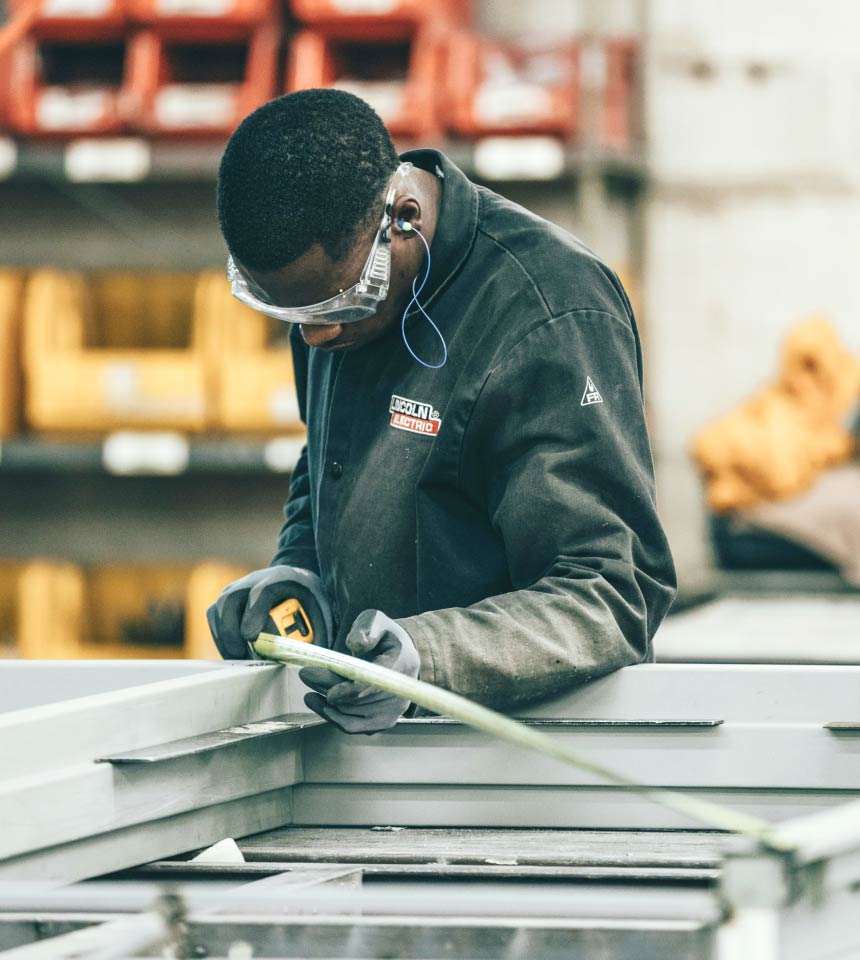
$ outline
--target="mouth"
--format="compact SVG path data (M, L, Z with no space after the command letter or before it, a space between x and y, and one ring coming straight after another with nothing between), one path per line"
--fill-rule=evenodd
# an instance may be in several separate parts
M322 345L318 348L327 351L337 351L348 350L362 345L367 340L367 336L360 336L339 337Z

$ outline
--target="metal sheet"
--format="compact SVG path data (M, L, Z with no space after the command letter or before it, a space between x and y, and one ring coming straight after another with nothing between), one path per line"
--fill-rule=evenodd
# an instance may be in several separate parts
M860 689L860 666L664 663L627 667L551 701L519 710L516 714L533 718L660 719L722 719L726 722L821 724L837 719L853 719Z
M152 820L114 832L88 836L77 841L35 851L0 862L0 882L14 881L16 889L25 881L48 881L54 883L68 883L105 874L191 849L204 848L226 837L237 837L273 828L291 819L291 790L287 788L201 808L159 820ZM0 896L0 908L8 905L8 900Z
M860 664L860 592L826 595L788 593L783 588L778 595L729 596L666 619L655 637L654 646L658 661L663 662Z
M552 727L546 732L581 755L620 772L643 785L682 788L860 790L860 755L851 739L830 735L821 724L749 721L697 728L589 727L582 728ZM424 784L433 789L442 784L477 785L600 785L603 781L595 775L513 746L466 727L400 725L383 735L359 740L325 726L308 732L305 742L304 781L309 784Z
M177 739L177 735L192 736L299 710L298 681L290 671L260 661L227 663L185 676L8 713L0 715L0 774L4 787L16 776L39 775L81 762L92 762L95 757L116 752L134 750ZM0 663L0 684L6 684L5 663Z
M401 827L353 828L288 826L239 840L239 846L248 863L260 861L287 863L361 862L365 864L424 864L467 865L510 864L538 866L599 866L717 868L733 839L719 832L699 831L570 830L530 829L448 828L430 829Z
M604 787L500 787L439 784L434 788L430 785L302 784L294 787L294 824L313 827L322 821L337 826L369 826L380 823L405 826L443 827L453 825L480 827L689 830L702 826L638 795ZM767 790L751 791L694 790L689 792L738 810L776 822L834 807L860 797L860 787L854 791Z
M126 765L116 769L106 764L84 764L41 778L0 795L0 821L5 825L0 838L0 858L10 857L147 822L157 822L192 811L290 786L300 778L299 746L287 734L258 742L245 740L211 754L191 755L157 765L144 764Z
M206 673L219 668L218 662L174 660L132 660L124 661L108 660L52 661L9 660L3 663L0 672L0 714L142 685Z
M494 864L490 857L484 864L404 863L380 863L334 862L330 865L341 875L353 876L359 881L394 883L418 880L454 882L467 880L491 882L508 881L539 881L549 883L589 882L697 886L715 884L721 874L718 869L635 866L527 866ZM159 861L121 874L123 879L134 879L183 882L205 879L209 882L234 881L282 875L285 864L273 862L256 862L239 865L200 865L185 861ZM294 871L299 877L310 868L319 871L318 865L295 864Z
M441 722L406 723L373 738L349 738L328 727L254 737L284 715L305 712L296 672L264 663L224 664L168 680L0 715L0 821L8 827L0 841L8 858L154 821L169 835L171 820L213 805L296 784L293 808L297 824L367 825L378 824L530 827L681 828L697 826L635 795L604 786L550 760L520 753L472 730ZM627 668L549 703L528 708L529 719L548 724L547 732L646 785L679 787L775 821L814 811L860 795L860 756L851 737L833 735L824 724L853 717L860 691L859 667L657 665ZM117 867L182 852L194 844L177 836L181 846L144 852L138 861L124 859ZM263 722L235 738L219 731ZM56 797L63 797L63 817L56 817ZM111 868L93 863L90 875ZM93 763L98 758L116 760L116 765Z
M645 920L715 924L722 913L711 891L649 888L643 890L635 885L600 886L489 883L485 884L440 884L431 888L425 882L392 886L370 884L356 891L330 884L293 890L289 898L293 918L311 913L318 918L342 916L424 918L472 920L476 918L607 921ZM60 889L48 888L43 884L0 884L0 917L7 913L66 913L78 911L109 913L128 913L151 909L164 888L152 883L94 881ZM184 900L190 916L204 912L256 905L261 917L284 909L283 890L260 890L258 884L215 890L205 883L177 885L170 889Z
M691 728L691 729L716 727L722 724L724 720L708 719L685 720L681 719L577 719L572 718L560 719L519 717L520 722L526 726L561 729L574 729L596 727L621 728L642 728L652 731L662 728L677 729ZM402 719L398 721L398 728L430 726L466 726L460 721L445 717L427 717Z
M216 751L222 748L251 740L259 741L263 739L293 733L310 727L322 725L324 721L315 715L306 713L290 713L197 736L175 740L134 751L129 751L95 758L97 763L109 763L114 765L150 763L158 763Z

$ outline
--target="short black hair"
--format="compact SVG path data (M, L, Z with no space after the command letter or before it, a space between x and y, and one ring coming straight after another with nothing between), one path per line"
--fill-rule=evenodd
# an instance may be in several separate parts
M251 269L266 271L278 269L294 261L318 242L335 263L342 259L359 229L382 212L381 195L400 163L389 133L375 111L358 96L332 89L311 89L282 96L263 105L245 118L230 138L220 164L217 193L219 224L232 256Z

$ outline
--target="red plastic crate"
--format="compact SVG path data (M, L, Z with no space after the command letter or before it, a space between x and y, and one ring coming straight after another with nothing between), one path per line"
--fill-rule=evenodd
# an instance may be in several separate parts
M0 55L0 136L7 129L8 121L8 110L7 106L9 82L10 56L6 56Z
M9 126L17 132L29 136L81 136L119 133L125 128L121 106L123 82L126 70L126 46L124 41L67 43L26 37L10 54L9 87L15 94L9 97L7 106Z
M217 39L230 39L249 34L253 29L271 21L280 19L281 8L277 0L125 0L130 18L136 23L151 28L165 37L193 42Z
M192 43L162 36L154 30L139 31L130 45L130 77L128 103L135 116L134 127L151 135L182 136L228 136L248 113L274 96L277 91L276 75L280 54L280 32L278 23L269 22L255 29L246 38L223 42Z
M572 42L551 45L523 44L459 33L451 38L448 52L447 83L448 97L447 126L454 132L468 137L519 134L540 134L572 137L577 133L579 92L579 58L577 45Z
M421 25L408 37L398 40L355 40L332 37L320 31L304 31L295 37L290 51L287 92L320 87L334 87L354 93L372 105L394 137L433 139L440 135L438 99L441 85L446 33L429 25Z
M603 99L603 121L601 127L601 137L604 145L619 149L628 149L639 137L639 118L637 93L638 79L638 45L635 40L625 39L606 40L604 51L605 61L605 85Z
M41 39L69 42L120 39L126 23L124 0L39 0L36 16L28 31L28 35ZM12 0L10 8L14 13L30 5L30 0Z
M376 0L292 0L290 6L293 16L304 24L324 32L331 36L348 36L354 39L382 39L398 37L412 33L418 24L430 21L446 23L465 23L468 19L468 0Z

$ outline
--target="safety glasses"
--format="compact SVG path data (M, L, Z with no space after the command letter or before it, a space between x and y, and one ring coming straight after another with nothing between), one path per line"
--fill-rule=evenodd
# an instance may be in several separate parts
M407 175L412 167L412 163L403 163L397 169L386 196L382 219L358 282L348 289L319 303L298 307L284 307L261 300L252 291L230 255L227 261L227 278L231 284L232 295L247 306L270 317L292 323L311 325L338 325L357 322L373 315L388 294L391 268L391 246L390 229L392 221L392 210L399 180Z

